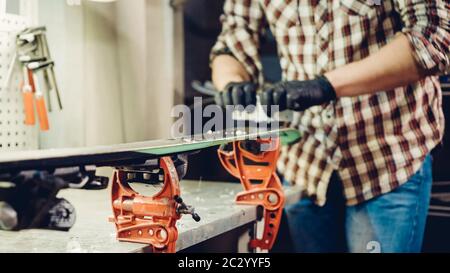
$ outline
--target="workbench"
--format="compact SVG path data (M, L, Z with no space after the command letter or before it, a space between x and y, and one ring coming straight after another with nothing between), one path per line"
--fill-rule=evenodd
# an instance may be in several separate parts
M98 252L105 253L147 252L147 246L142 244L129 243L117 241L114 225L107 220L112 214L109 190L94 191L70 189L61 191L60 196L65 198L76 207L77 219L73 228L68 232L44 230L25 230L17 232L0 231L0 252L4 252L73 253L94 253ZM251 206L235 205L235 195L243 189L239 183L225 183L201 181L181 181L182 196L185 201L196 208L196 212L202 217L201 221L197 223L190 216L184 216L177 224L179 232L179 237L177 241L177 251L181 251L205 242L228 232L247 226L254 225L257 219L257 207ZM286 195L286 204L292 204L300 199L300 191L298 187L287 187L285 191ZM103 173L111 173L112 169L104 168Z

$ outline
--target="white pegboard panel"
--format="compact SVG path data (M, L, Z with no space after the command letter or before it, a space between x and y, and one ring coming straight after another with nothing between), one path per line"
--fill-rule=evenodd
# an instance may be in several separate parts
M10 151L38 149L38 132L36 127L24 126L24 112L21 89L19 91L19 85L21 78L20 67L15 63L8 85L6 84L8 72L10 68L16 51L15 40L17 33L28 26L29 20L25 17L15 15L4 14L0 14L0 152L5 151Z

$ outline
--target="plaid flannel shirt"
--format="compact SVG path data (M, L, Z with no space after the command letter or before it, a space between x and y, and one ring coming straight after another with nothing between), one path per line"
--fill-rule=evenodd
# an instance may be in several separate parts
M262 67L258 50L261 31L267 23L276 38L284 80L306 80L349 63L360 60L378 51L400 32L404 33L410 42L417 62L423 69L444 72L448 71L450 39L449 28L449 1L442 0L226 0L222 18L223 29L212 51L211 58L226 51L242 63L254 81L263 84ZM428 77L416 83L391 90L381 90L377 94L348 98L341 98L327 105L314 107L302 113L295 113L291 126L300 130L303 134L302 141L289 147L283 147L277 168L287 181L301 185L305 193L315 199L318 205L325 205L329 180L333 172L337 171L342 181L348 205L355 205L395 189L406 182L420 167L425 157L441 141L444 131L444 118L442 110L442 94L437 77Z

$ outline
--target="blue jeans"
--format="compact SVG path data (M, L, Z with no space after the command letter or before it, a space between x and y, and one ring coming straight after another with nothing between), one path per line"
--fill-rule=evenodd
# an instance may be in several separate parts
M430 199L432 182L432 156L427 156L420 170L410 178L408 182L393 191L358 205L346 207L343 195L342 184L337 175L333 175L327 195L327 204L323 207L316 206L310 198L303 199L297 203L286 207L286 212L294 247L296 252L351 252L416 253L421 251L424 232Z

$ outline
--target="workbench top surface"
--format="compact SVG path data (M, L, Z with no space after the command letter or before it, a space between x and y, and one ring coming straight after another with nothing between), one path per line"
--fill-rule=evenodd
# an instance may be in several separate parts
M64 232L44 230L26 230L18 232L12 232L0 231L0 252L9 252L68 253L93 253L98 252L105 253L141 252L145 250L146 245L133 243L120 242L116 240L115 226L107 220L112 215L109 190L96 191L78 190L65 190L59 195L70 201L76 207L77 220L73 228L68 232ZM234 200L237 193L243 190L239 183L225 183L198 181L181 181L182 196L186 203L195 207L202 220L196 223L188 214L178 221L179 237L177 243L177 250L182 250L239 227L256 220L256 207L250 206L236 205ZM287 204L295 202L299 197L299 190L295 188L286 188Z

